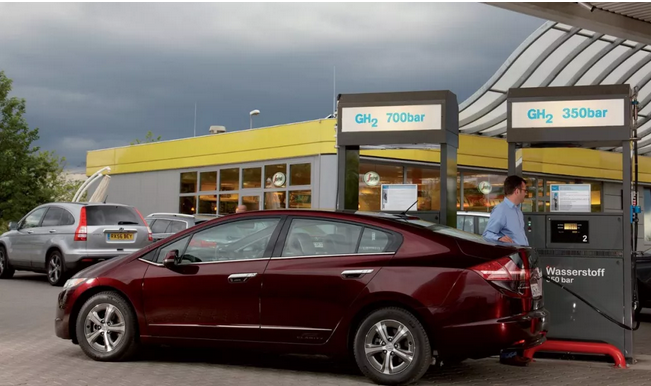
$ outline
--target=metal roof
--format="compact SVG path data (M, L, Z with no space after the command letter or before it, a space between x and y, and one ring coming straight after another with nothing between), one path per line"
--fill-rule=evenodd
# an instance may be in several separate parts
M585 3L593 6L601 10L610 12L635 19L651 23L651 7L648 3L634 2L597 2L593 3Z
M551 21L544 24L524 41L489 80L479 90L460 105L459 125L460 133L504 138L506 134L506 98L508 88L625 84L638 88L639 112L638 135L641 139L638 145L640 154L651 154L651 45L644 44ZM621 148L598 148L602 150L621 151Z

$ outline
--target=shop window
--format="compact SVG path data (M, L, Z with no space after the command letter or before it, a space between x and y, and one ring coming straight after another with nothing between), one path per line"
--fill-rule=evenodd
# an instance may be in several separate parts
M259 194L254 196L243 196L242 199L242 204L245 205L248 211L256 210L260 210L260 198Z
M307 185L311 184L311 163L306 163L304 164L298 164L290 165L290 186Z
M242 169L242 188L246 189L257 188L261 188L262 184L262 172L260 167L255 168L248 168Z
M239 168L233 168L229 169L224 169L220 170L220 191L229 191L238 190L239 184Z
M239 195L237 194L220 194L219 197L219 214L231 214L235 213L238 205Z
M418 184L418 202L417 207L419 211L440 210L440 171L437 169L431 169L416 167L406 167L406 184Z
M197 213L204 214L217 214L217 195L199 195L199 212Z
M181 174L180 179L180 193L197 193L197 172L186 172Z
M265 171L265 188L281 188L286 187L286 180L287 168L286 164L279 164L275 165L267 165L264 167Z
M502 175L473 173L468 173L464 172L463 175L464 211L491 212L494 207L504 200L503 186L506 176Z
M188 197L180 197L179 202L179 213L186 214L195 214L196 212L196 197L194 196L190 196Z
M289 208L298 208L307 209L311 208L311 190L299 190L295 191L289 191Z
M211 172L200 172L200 191L213 191L217 190L217 171Z
M404 184L404 172L402 166L387 165L362 162L359 168L359 210L364 211L381 211L381 184ZM364 175L369 172L375 172L379 177L378 181L374 180L370 183L364 182Z
M280 192L266 192L264 196L264 209L282 209L286 208L286 194L285 190Z

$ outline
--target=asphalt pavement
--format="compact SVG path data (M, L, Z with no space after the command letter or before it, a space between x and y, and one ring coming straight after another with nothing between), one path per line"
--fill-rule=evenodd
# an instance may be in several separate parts
M96 362L86 357L78 346L56 337L53 329L57 295L60 289L49 285L43 274L17 273L13 280L0 280L0 386L11 385L154 385L159 386L200 385L262 385L266 386L285 385L366 385L371 384L357 369L354 364L317 357L286 355L270 355L265 353L227 350L205 350L155 347L144 350L140 356L131 362L117 363ZM469 360L452 366L432 367L418 385L530 385L535 386L558 385L651 385L651 314L644 314L645 321L635 335L637 364L626 369L617 369L607 362L548 359L538 359L528 367L522 368L500 365L496 358Z

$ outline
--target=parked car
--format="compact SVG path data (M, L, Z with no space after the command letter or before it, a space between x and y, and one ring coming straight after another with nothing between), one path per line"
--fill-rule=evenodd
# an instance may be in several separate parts
M481 237L448 227L400 216L376 216L339 212L288 209L242 213L211 220L168 237L136 253L89 267L68 280L59 296L55 322L56 335L79 345L85 354L98 362L128 360L142 344L203 344L209 346L231 345L293 353L340 355L352 354L365 376L380 384L402 384L419 380L435 358L455 360L492 356L507 348L528 348L544 343L548 314L543 305L541 278L536 255L530 248L519 248L484 241Z
M465 231L471 233L482 235L487 225L490 218L490 212L461 211L457 211L457 229Z
M139 212L133 207L117 204L91 203L49 203L35 208L17 223L10 223L10 231L0 236L0 278L5 279L11 278L16 270L22 270L46 273L49 283L56 286L63 285L72 274L92 264L118 256L128 255L152 243L152 234Z
M152 231L154 241L158 241L181 231L192 227L200 223L222 216L216 215L192 215L176 213L153 213L146 216L145 219Z

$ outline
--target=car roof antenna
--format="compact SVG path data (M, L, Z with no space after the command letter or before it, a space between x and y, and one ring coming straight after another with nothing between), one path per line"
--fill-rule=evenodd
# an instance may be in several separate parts
M402 211L401 215L406 216L407 216L407 212L415 205L417 204L418 200L416 200L412 205L403 212Z

